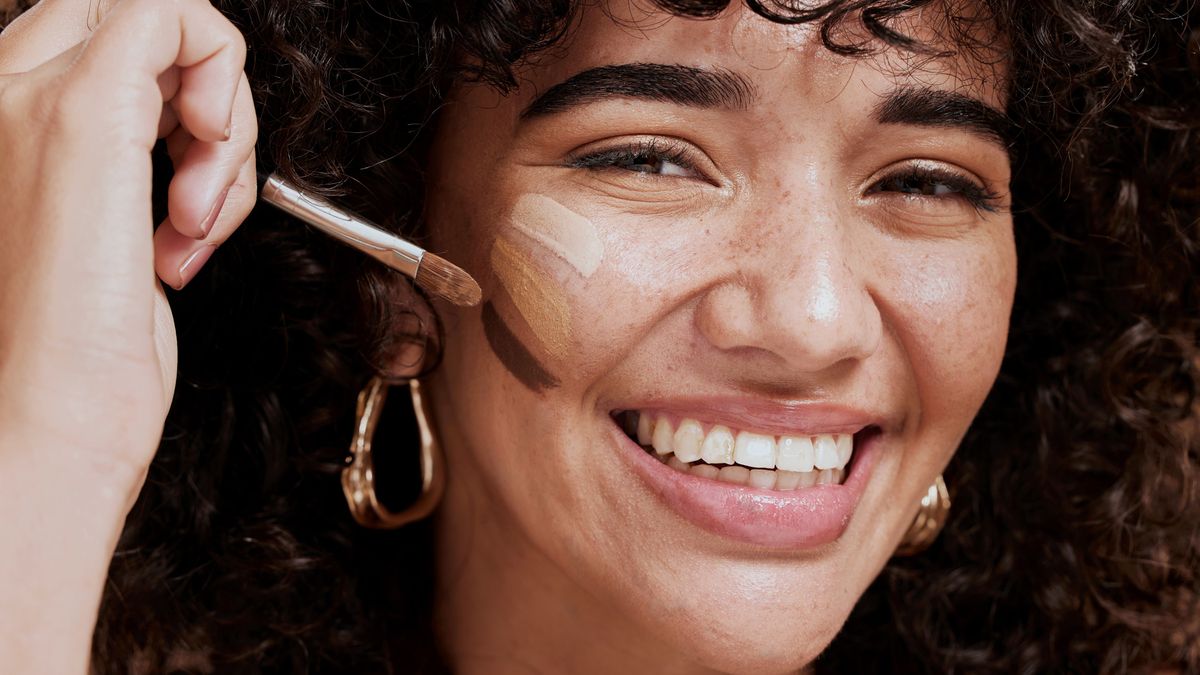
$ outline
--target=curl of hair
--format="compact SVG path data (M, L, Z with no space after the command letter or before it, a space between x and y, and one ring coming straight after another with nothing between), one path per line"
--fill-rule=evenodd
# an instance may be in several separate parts
M1200 176L1200 26L1189 1L985 0L979 2L1008 44L1011 116L1022 126L1014 151L1015 220L1020 274L1009 347L999 381L946 474L956 502L945 533L926 554L889 562L816 667L823 672L1127 672L1163 666L1200 672L1200 460L1197 438ZM160 450L113 561L93 648L96 672L438 672L442 667L430 629L431 533L423 524L392 533L361 530L348 517L338 482L358 388L394 354L398 341L419 340L435 354L440 336L421 295L372 262L266 209L259 209L192 285L172 297L180 338L180 381ZM248 68L260 115L262 163L399 231L420 237L425 151L445 92L461 77L511 89L517 63L563 39L581 2L563 0L217 0L250 43ZM918 53L927 48L898 28L905 13L932 6L931 0L836 0L818 4L771 0L745 0L754 11L776 22L818 22L826 47L841 54L864 54L869 42L841 42L841 34L859 35ZM723 12L731 0L656 0L662 9L700 19ZM952 34L964 49L972 46L967 27Z

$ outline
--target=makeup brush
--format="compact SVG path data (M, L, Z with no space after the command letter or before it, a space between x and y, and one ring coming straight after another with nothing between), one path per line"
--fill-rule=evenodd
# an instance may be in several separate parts
M434 295L460 306L475 306L481 301L481 289L475 280L465 271L442 258L381 228L367 220L303 192L277 175L273 173L269 175L259 174L259 193L262 200L372 257L413 279L417 285Z

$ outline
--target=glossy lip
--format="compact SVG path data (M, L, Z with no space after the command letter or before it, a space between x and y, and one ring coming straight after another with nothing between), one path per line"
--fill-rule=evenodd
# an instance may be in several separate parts
M610 416L610 429L620 450L619 454L643 484L669 509L694 525L713 534L740 542L767 548L796 550L813 548L835 541L844 533L867 486L878 455L884 433L871 433L856 439L854 454L845 483L838 485L819 485L788 492L760 489L720 482L680 472L665 465L628 437Z

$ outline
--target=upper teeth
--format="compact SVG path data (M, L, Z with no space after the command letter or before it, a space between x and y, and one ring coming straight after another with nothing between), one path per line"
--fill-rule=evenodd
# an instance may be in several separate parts
M660 415L655 418L648 414L639 414L637 436L639 444L652 447L659 456L673 455L682 462L687 463L703 460L707 464L737 464L747 467L762 469L778 469L795 472L845 468L853 453L853 435L836 433L811 435L787 435L775 436L745 431L736 431L721 425L714 425L705 432L704 426L696 419L684 418L675 427L670 418Z

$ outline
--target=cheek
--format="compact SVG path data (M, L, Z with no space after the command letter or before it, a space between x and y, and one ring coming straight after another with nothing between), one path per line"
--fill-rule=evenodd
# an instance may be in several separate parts
M1000 368L1007 339L1015 282L1015 255L1010 234L1004 234L983 245L961 242L946 244L944 250L891 258L897 261L888 267L887 311L918 388L925 420L951 420L964 431L988 393Z
M719 273L723 260L719 252L727 248L707 226L704 217L653 217L598 211L591 214L598 225L605 251L604 262L590 279L571 279L569 290L576 303L576 345L580 363L592 375L611 367L625 354L645 340L648 334L666 329L658 322L678 320L679 313L672 311L677 304L684 302L711 276ZM684 351L685 345L674 345ZM660 351L659 357L669 356Z

